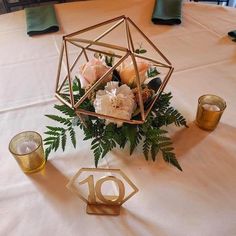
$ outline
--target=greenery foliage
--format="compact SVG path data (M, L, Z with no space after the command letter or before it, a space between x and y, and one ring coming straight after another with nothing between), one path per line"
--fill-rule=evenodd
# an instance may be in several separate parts
M75 129L78 127L84 131L84 140L91 139L91 149L94 155L95 165L97 168L99 160L105 156L111 150L116 147L124 148L128 143L130 150L130 156L138 145L141 144L143 148L143 153L146 159L147 160L151 159L155 161L158 153L161 153L164 160L178 168L181 171L182 169L177 160L174 151L171 140L168 136L168 132L164 128L171 124L175 124L177 126L187 126L185 118L174 108L169 104L172 97L171 93L162 93L153 107L145 123L138 125L125 124L121 127L118 127L114 124L105 125L104 120L94 117L84 117L84 121L85 125L81 123L74 110L65 105L55 105L54 108L62 114L60 115L45 115L49 118L57 122L57 126L47 126L47 131L44 133L48 136L44 140L46 158L53 151L57 151L60 146L64 152L69 137L74 147L76 147L76 140ZM75 78L73 85L73 92L78 99L84 95L85 90L81 88L79 79ZM85 110L93 110L93 106L89 100L85 101L82 105ZM150 73L156 73L156 71L150 71Z

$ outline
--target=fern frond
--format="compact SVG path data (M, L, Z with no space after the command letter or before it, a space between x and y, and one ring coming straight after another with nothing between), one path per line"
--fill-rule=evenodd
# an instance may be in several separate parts
M151 146L151 140L148 138L147 137L144 141L143 146L143 153L145 157L146 160L150 159L149 158L149 154Z
M156 159L156 157L159 151L159 146L156 144L152 144L151 149L151 156L153 161L157 160Z
M69 119L55 115L44 115L47 117L53 120L68 126L72 125L71 124L71 123L70 119Z
M166 120L166 125L168 125L172 123L175 123L176 126L183 126L188 127L187 124L186 120L181 114L179 111L172 107L170 107L165 111L164 115Z
M54 105L54 108L58 110L67 116L72 117L76 116L76 115L75 111L71 108L65 105Z
M63 133L61 137L61 142L62 150L65 151L65 149L67 138L66 133Z
M71 141L74 147L75 149L76 147L76 141L75 132L72 126L69 128L69 133Z
M168 163L172 164L173 165L181 171L183 171L176 158L175 154L172 152L167 152L162 150L163 159Z

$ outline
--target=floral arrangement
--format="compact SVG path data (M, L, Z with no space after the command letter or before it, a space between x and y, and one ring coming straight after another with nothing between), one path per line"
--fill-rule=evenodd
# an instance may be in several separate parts
M66 146L67 136L70 136L73 146L76 147L76 136L75 131L76 127L80 128L84 133L84 140L91 139L91 149L94 155L95 165L97 167L99 160L115 147L123 148L127 145L129 145L131 155L137 146L141 144L146 161L151 158L154 162L160 152L165 161L172 164L180 170L182 169L177 160L174 151L171 140L165 127L171 124L178 126L187 126L185 118L174 108L169 104L172 97L171 93L161 93L157 100L152 106L150 111L144 122L138 124L125 122L127 120L140 120L140 94L142 98L144 110L148 109L160 87L162 83L158 70L152 63L140 58L136 58L136 68L133 60L127 58L91 92L79 107L88 111L95 112L98 116L91 116L85 115L78 117L76 110L69 107L66 104L53 106L56 110L62 113L62 115L45 115L49 118L59 123L58 126L47 126L46 137L44 141L46 157L53 151L57 151L61 144L63 152ZM114 57L98 53L95 53L93 58L78 67L77 74L73 80L73 86L72 87L74 96L77 101L83 97L86 93L114 64ZM68 100L68 95L69 85L65 84L63 99ZM138 72L141 89L140 93L137 86L136 69ZM136 53L146 53L145 49L136 49ZM120 118L115 119L111 117Z

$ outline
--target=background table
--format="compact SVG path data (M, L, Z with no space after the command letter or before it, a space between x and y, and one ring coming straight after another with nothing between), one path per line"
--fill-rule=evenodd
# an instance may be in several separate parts
M160 26L151 24L151 17L154 1L128 0L124 1L91 1L62 4L55 6L61 28L61 32L31 38L26 35L26 27L24 11L4 15L0 16L0 146L0 235L102 235L144 235L190 235L194 236L205 235L236 235L236 118L236 44L227 37L227 32L236 28L236 10L231 8L190 3L184 4L182 25L175 26ZM181 172L163 162L159 157L157 162L146 162L138 151L130 158L127 151L113 150L99 165L103 167L121 168L133 181L141 191L126 203L119 217L93 216L85 214L85 204L73 194L67 190L65 186L70 178L82 167L93 167L92 153L89 149L89 142L83 142L81 132L78 138L78 147L75 151L70 145L64 153L60 151L51 155L45 169L39 173L29 176L22 173L8 150L8 144L12 136L24 130L35 130L42 134L45 130L45 126L52 122L43 115L53 113L53 104L57 101L54 97L55 80L62 34L66 34L122 14L129 16L150 38L162 51L173 64L175 71L166 89L174 94L173 104L188 119L189 129L169 128L178 159L184 171ZM217 129L213 132L205 132L194 125L198 96L211 92L223 97L227 102L227 108Z

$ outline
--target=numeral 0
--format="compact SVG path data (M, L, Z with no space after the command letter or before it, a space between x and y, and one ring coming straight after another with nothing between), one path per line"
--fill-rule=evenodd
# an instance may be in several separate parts
M102 178L97 181L95 185L94 184L94 177L95 176L91 175L79 183L81 184L88 183L89 193L89 203L92 204L96 204L97 202L97 198L102 202L106 204L113 205L119 205L124 198L125 194L125 188L123 182L119 179L114 176L107 176ZM107 198L103 195L102 190L102 184L107 181L113 181L117 186L119 191L119 195L115 199L111 200Z

